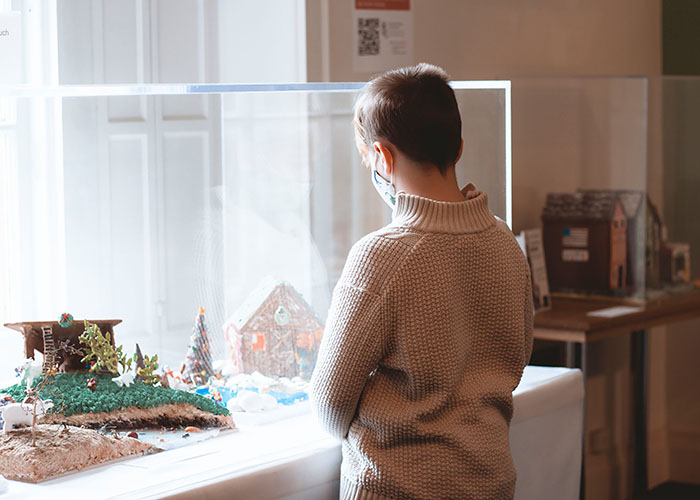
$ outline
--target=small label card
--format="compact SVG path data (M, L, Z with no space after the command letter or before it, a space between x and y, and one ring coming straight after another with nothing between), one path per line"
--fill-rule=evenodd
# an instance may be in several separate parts
M527 257L531 272L533 296L533 302L536 311L545 310L551 308L551 298L549 289L541 227L522 231L519 237L515 237Z
M642 307L622 306L617 306L588 312L587 315L597 317L610 318L641 312L644 310Z

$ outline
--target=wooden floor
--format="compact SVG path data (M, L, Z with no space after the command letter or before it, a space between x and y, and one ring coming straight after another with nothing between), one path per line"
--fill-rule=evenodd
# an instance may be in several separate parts
M700 485L691 485L679 483L665 483L651 490L646 500L695 500L700 499Z

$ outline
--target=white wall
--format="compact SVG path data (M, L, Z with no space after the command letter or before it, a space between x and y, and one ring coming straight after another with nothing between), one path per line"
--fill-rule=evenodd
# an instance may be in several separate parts
M218 17L217 24L219 61L217 82L230 83L296 82L306 81L306 48L304 33L306 23L304 4L303 0L266 0L262 2L252 2L248 0L219 0L218 5Z
M604 75L659 74L661 67L661 0L655 0L504 0L411 0L414 22L414 62L426 61L443 66L454 79L485 79L529 75ZM352 71L352 10L354 1L307 0L309 71L309 80L354 81L365 80L371 75ZM329 41L327 51L323 42L325 38Z

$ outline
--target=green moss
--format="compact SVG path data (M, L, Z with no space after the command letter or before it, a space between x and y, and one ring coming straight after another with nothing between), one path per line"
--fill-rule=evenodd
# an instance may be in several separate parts
M217 415L229 415L228 410L209 399L198 394L152 386L136 381L128 387L121 387L114 383L110 374L93 374L76 372L55 374L54 378L40 394L43 399L52 399L56 407L48 413L59 412L69 416L76 414L87 413L108 412L133 406L148 408L169 404L190 404L201 410ZM5 389L0 389L0 393L10 393L16 401L21 401L24 397L24 386L15 385ZM98 384L94 392L87 387L87 381L94 377ZM39 384L41 380L35 380L34 387Z

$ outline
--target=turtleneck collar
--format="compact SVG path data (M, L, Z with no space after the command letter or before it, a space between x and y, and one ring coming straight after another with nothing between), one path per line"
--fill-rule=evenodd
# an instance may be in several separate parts
M469 187L462 190L466 197L465 201L452 202L438 201L416 195L399 192L397 198L391 225L409 227L428 232L461 233L479 232L496 224L495 217L488 208L487 195L483 192Z

